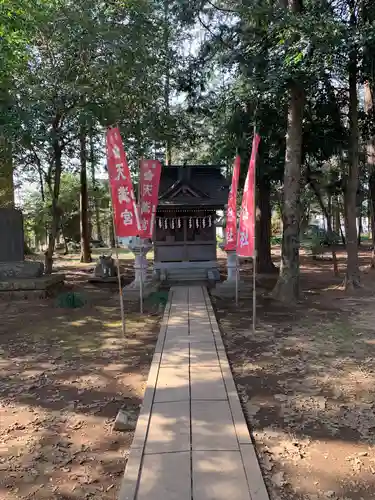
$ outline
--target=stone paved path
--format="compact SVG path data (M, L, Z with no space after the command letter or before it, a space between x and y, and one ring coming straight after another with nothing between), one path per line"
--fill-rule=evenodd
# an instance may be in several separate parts
M243 414L218 327L207 291L201 287L175 287L171 290L149 375L143 406L138 421L118 500L269 500L257 459Z

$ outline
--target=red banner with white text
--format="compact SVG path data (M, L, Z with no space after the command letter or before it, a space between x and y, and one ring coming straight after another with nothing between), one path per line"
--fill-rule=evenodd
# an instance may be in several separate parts
M240 162L241 164L240 156L236 156L234 164L233 172L231 189L229 194L227 210L226 219L226 240L225 251L232 251L236 250L237 234L237 194L239 178L240 170Z
M148 238L152 239L158 202L159 187L161 172L161 162L154 160L141 160L140 165L140 185L139 208L141 228L141 232L140 234L142 238Z
M126 237L139 235L140 230L140 225L139 218L130 172L122 142L120 133L118 128L108 128L106 136L107 158L107 163L114 215L115 232L117 237Z
M251 156L246 180L244 190L241 209L239 228L237 242L237 255L241 257L255 257L255 224L256 220L255 205L256 173L256 161L257 153L260 141L260 136L256 133L253 139Z

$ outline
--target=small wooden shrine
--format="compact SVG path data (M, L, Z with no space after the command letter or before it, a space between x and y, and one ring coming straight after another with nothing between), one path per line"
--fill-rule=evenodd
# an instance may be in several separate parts
M162 170L159 193L159 203L156 216L154 240L154 259L156 271L166 271L170 276L173 272L182 278L183 270L188 272L200 270L201 278L207 277L208 271L217 269L216 214L218 210L222 210L227 202L230 185L222 173L223 167L211 165L198 165L190 166L183 166L165 166Z

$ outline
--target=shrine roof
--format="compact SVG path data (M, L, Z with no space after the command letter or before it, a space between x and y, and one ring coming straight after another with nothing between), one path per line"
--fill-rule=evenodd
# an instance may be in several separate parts
M222 173L223 166L217 165L172 165L163 167L161 176L159 192L159 207L164 208L182 206L197 207L201 206L218 208L223 207L227 203L230 184Z

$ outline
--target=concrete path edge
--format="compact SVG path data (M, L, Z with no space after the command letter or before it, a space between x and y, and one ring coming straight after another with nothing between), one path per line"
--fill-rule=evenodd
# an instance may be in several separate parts
M251 500L270 500L264 481L257 456L243 412L241 404L233 378L225 348L210 297L205 287L203 287L203 296L217 351L222 375L227 393L230 410L248 485ZM151 416L151 411L154 399L162 353L168 325L173 298L173 291L171 288L169 295L148 377L146 389L142 406L138 419L135 432L118 497L118 500L136 500L142 468L142 464Z

